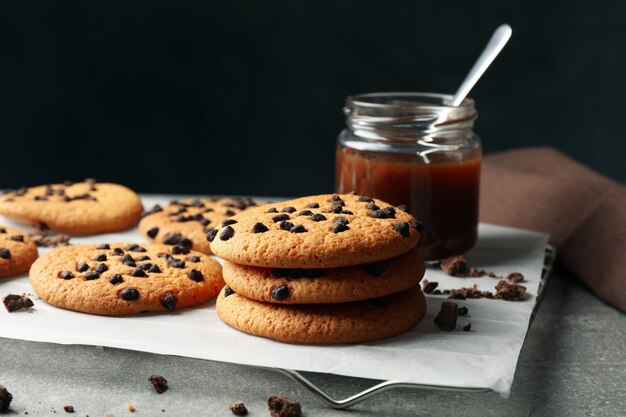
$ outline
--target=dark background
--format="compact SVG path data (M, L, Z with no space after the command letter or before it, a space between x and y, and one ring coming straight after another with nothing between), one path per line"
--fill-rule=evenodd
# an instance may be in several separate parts
M220 194L292 195L332 191L333 187L335 138L344 125L341 108L348 94L378 91L454 92L498 24L508 21L513 27L513 39L471 94L475 98L480 115L476 128L487 152L522 146L552 145L606 175L619 180L626 179L626 143L624 119L626 107L626 2L550 1L422 1L406 0L227 2L149 1L4 1L0 7L0 188L88 177L123 183L142 192Z

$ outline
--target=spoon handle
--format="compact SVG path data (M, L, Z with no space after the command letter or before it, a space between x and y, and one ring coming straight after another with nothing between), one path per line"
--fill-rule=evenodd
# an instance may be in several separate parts
M451 102L452 106L459 106L464 99L506 44L511 36L512 30L508 24L503 24L497 28L487 45L455 94Z

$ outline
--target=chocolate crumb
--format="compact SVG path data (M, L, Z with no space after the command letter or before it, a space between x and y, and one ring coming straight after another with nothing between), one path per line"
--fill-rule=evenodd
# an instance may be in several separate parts
M70 413L74 413L75 411L74 407L71 405L65 405L63 408L65 412Z
M433 282L427 281L429 280L424 280L423 285L423 292L427 294L433 294L433 293L438 286L438 282L433 281Z
M505 280L500 280L496 286L496 298L508 301L523 301L525 298L526 287L516 284L509 283Z
M168 293L162 296L160 301L162 306L169 312L171 312L175 310L177 302L177 298L173 295Z
M451 302L443 302L441 306L440 310L434 321L441 330L447 331L451 331L455 329L457 320L458 310L458 304Z
M468 325L463 326L462 330L468 332L471 330L471 323L466 324Z
M459 316L463 316L467 315L469 311L467 307L465 306L463 306L458 308L458 314Z
M0 412L5 412L3 411L9 410L8 409L13 398L11 394L4 386L0 385Z
M474 267L470 267L468 270L467 275L470 277L481 277L485 275L486 275L487 272L483 270L480 270Z
M294 400L284 397L277 395L273 395L268 398L268 404L271 417L301 417L302 413L301 407L300 403Z
M239 416L244 416L248 414L248 411L243 402L239 401L232 403L229 407L230 410L234 415Z
M456 276L466 274L468 269L466 260L464 256L460 255L447 258L441 261L440 268L447 274L452 276Z
M57 233L50 230L46 226L42 226L36 231L32 232L28 234L38 247L55 247L66 246L69 244L70 236L65 234Z
M524 276L520 273L516 272L513 272L507 276L507 280L511 281L513 283L518 283L524 280Z
M32 300L25 295L9 294L3 298L3 302L8 312L10 313L21 310L30 308L34 306Z
M151 375L148 379L148 380L152 385L157 394L161 394L166 391L168 390L168 385L167 380L163 377L159 375Z

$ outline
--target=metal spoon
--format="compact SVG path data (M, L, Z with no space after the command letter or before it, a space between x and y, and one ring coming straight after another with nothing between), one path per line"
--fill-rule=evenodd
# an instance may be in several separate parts
M508 24L503 24L497 28L487 45L455 94L450 104L453 106L459 106L464 99L506 44L511 36L512 30Z

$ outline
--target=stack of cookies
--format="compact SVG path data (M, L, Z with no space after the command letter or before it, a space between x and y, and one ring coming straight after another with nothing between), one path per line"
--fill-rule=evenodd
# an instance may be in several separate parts
M230 326L247 333L291 343L322 344L356 343L372 341L398 335L411 329L423 318L426 307L424 297L418 285L424 273L424 263L414 248L419 240L420 224L400 207L393 207L383 201L351 194L313 196L249 209L236 215L208 234L212 252L224 259L223 276L226 285L218 297L216 306L219 317Z

